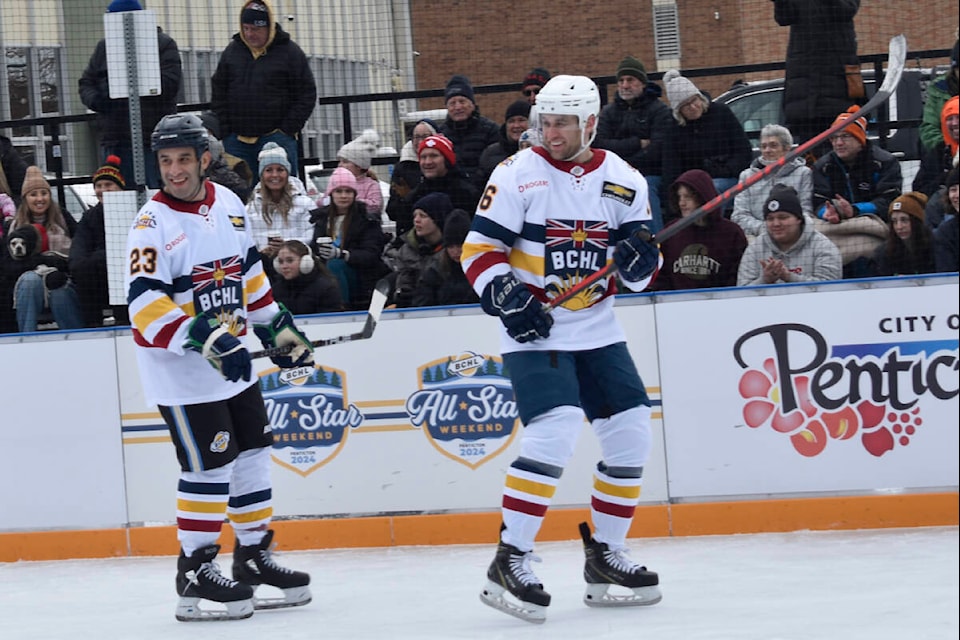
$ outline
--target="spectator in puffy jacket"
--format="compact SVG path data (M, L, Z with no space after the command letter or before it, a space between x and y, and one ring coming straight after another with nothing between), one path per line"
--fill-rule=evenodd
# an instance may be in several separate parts
M444 250L432 256L421 274L413 294L412 306L435 306L479 303L479 298L464 274L460 261L463 243L469 231L471 222L469 214L461 210L454 209L447 215L443 225L442 240Z
M110 99L105 39L100 39L79 81L79 96L85 106L98 114L97 121L99 131L100 161L105 162L108 155L114 155L122 159L121 173L126 176L131 187L136 186L129 116L129 101L125 98ZM155 154L149 152L151 135L157 123L166 115L177 113L177 98L182 78L181 62L177 43L158 27L158 40L161 88L161 93L156 96L145 96L140 98L143 149L146 186L158 189L161 185ZM112 13L141 10L140 4L135 0L113 0L106 11Z
M463 175L480 189L485 186L478 171L481 153L490 145L499 140L499 126L491 120L481 115L475 100L474 91L468 77L461 75L454 75L446 84L444 96L448 114L439 131L452 142L456 155L456 163Z
M702 169L710 175L718 192L722 192L736 184L740 173L748 167L753 157L752 147L738 119L725 104L709 100L690 80L682 76L675 70L670 70L662 77L675 121L669 127L663 143L663 168L662 185L672 185L681 173L693 169ZM666 210L664 224L668 223Z
M484 188L492 171L499 163L519 150L519 138L527 128L529 120L530 104L521 100L510 103L505 112L504 124L500 126L499 141L490 145L483 151L479 162L478 177Z
M395 240L387 248L384 255L393 272L390 277L392 288L390 303L400 308L412 306L414 293L421 275L433 256L443 251L443 229L445 218L454 210L450 198L444 193L435 192L428 194L416 201L414 205L413 229Z
M317 97L315 81L305 54L276 21L275 12L269 0L251 0L243 4L239 15L240 30L224 50L212 78L211 108L219 117L225 151L246 161L249 167L258 166L258 153L270 141L285 149L291 165L290 175L298 175L298 152L297 137L313 111Z
M619 64L617 70L617 93L613 102L603 107L599 117L594 147L613 151L642 173L647 182L652 219L648 225L655 234L663 225L660 198L662 167L662 142L672 123L671 110L660 98L662 92L659 85L649 81L643 64L632 56L626 56Z

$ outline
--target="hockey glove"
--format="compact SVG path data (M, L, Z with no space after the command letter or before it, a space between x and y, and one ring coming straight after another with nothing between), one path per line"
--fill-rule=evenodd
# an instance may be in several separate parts
M313 346L303 333L296 327L292 314L280 303L280 310L267 325L254 324L254 332L261 341L264 347L268 349L290 345L294 348L286 354L271 356L271 360L282 369L288 369L303 366L313 366Z
M213 312L207 311L195 317L189 326L187 340L184 346L200 353L229 381L236 382L240 380L250 381L252 371L252 361L249 353L242 343L223 326Z
M621 276L626 280L632 282L638 282L647 278L655 273L659 265L660 251L651 234L646 226L642 226L637 231L631 234L625 239L617 243L614 251L613 258Z
M509 336L518 342L522 343L549 337L550 329L553 323L553 317L546 312L541 304L532 294L528 288L511 273L495 277L486 287L481 298L481 306L488 315L499 316L506 329Z

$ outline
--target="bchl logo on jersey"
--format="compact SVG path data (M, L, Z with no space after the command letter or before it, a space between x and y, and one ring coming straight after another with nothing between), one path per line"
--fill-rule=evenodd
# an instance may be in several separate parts
M466 352L427 363L417 368L419 390L408 397L405 408L411 423L422 430L432 445L445 456L474 469L496 456L508 447L519 430L520 423L511 384L505 375L502 358Z
M606 221L564 220L546 219L545 224L544 262L546 295L551 298L561 295L585 278L606 266L609 231ZM579 310L590 306L606 296L609 279L603 279L560 305L571 310Z
M234 256L224 259L220 259L204 264L194 266L190 276L193 287L194 307L200 311L205 311L215 308L228 311L240 308L242 303L243 285L242 260L240 256Z
M287 370L274 369L260 376L260 384L269 418L273 439L273 459L276 463L305 477L334 458L343 448L350 430L359 426L365 418L356 406L348 403L346 393L346 377L339 369L315 367L300 367Z

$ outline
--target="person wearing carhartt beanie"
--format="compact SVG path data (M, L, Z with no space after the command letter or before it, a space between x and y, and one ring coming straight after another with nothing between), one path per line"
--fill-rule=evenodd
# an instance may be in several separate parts
M626 56L619 64L617 68L616 75L617 79L625 75L629 75L635 77L645 84L648 84L648 77L643 64L636 58L632 56Z
M887 276L924 274L936 272L933 231L925 223L925 210L928 200L927 195L920 192L912 191L903 194L891 202L888 211L889 217L887 238L885 242L878 247L873 257L875 270L868 275Z
M107 9L107 13L114 13L143 10L143 8L137 0L113 0L109 5Z

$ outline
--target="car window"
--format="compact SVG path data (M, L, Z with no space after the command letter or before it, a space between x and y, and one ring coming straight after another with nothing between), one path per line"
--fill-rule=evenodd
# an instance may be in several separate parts
M760 132L764 125L781 122L781 97L782 93L780 87L776 87L751 93L745 93L732 99L726 103L740 122L754 146L758 146Z

